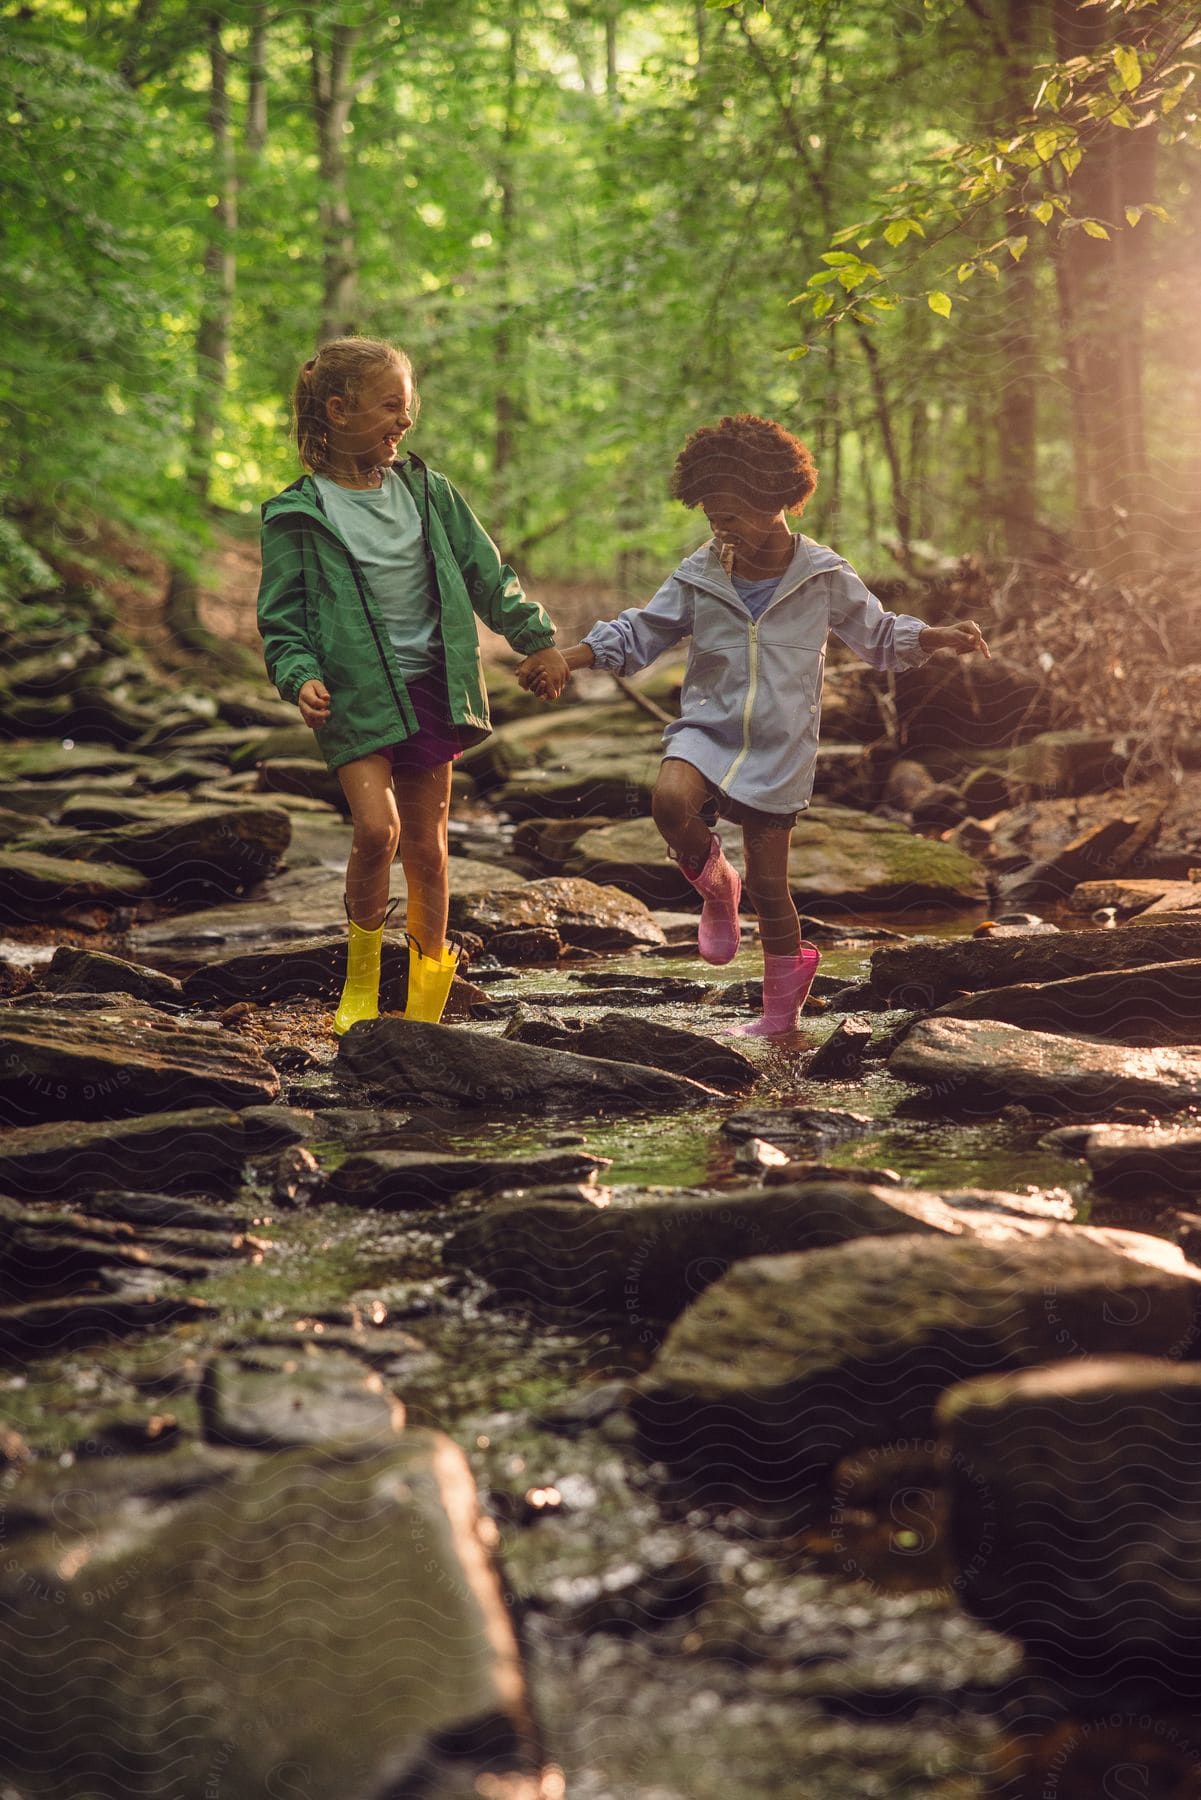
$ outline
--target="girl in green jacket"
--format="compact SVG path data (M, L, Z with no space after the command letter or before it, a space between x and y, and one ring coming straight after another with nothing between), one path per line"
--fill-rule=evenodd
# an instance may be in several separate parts
M548 615L525 594L456 488L414 456L397 457L418 410L411 364L402 350L376 340L348 336L328 343L300 369L293 396L297 445L306 474L263 506L262 575L257 614L268 672L283 698L295 703L345 794L354 827L346 877L347 977L333 1023L336 1034L378 1015L380 958L392 863L398 848L407 883L408 989L405 1017L439 1020L458 956L446 942L449 893L447 825L453 761L491 732L475 618L477 613L522 656L534 656L560 684L565 672Z

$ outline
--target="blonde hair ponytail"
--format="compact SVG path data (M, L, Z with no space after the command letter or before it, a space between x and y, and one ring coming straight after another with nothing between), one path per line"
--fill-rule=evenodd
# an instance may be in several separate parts
M412 380L412 365L406 352L381 340L352 336L330 340L300 367L292 395L294 429L300 460L306 471L321 472L328 462L328 402L334 395L341 395L350 407L357 403L363 383L372 370L383 364L396 366ZM414 418L419 407L414 393Z

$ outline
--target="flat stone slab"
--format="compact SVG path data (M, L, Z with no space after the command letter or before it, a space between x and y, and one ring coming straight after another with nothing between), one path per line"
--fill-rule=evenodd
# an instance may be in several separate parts
M1093 911L1112 906L1121 914L1136 914L1139 921L1201 913L1201 885L1187 881L1140 879L1111 879L1079 883L1068 901L1073 910Z
M181 1005L184 997L182 985L170 976L114 956L60 944L55 951L48 968L40 974L40 986L52 992L125 993L154 1004Z
M271 878L241 902L185 913L132 928L127 940L132 953L153 956L155 963L192 966L242 950L345 932L345 855L337 865L301 866ZM450 865L453 894L488 894L526 887L526 878L513 870L472 858L454 856ZM404 899L407 889L399 861L390 871L391 893Z
M1201 1192L1201 1128L1194 1126L1144 1128L1135 1126L1107 1125L1084 1130L1069 1127L1050 1134L1047 1140L1070 1155L1082 1155L1088 1164L1094 1185L1100 1192L1138 1197L1151 1192L1191 1197Z
M205 1368L200 1389L200 1404L207 1438L214 1443L264 1450L276 1450L339 1441L385 1443L405 1427L405 1409L399 1399L386 1388L379 1375L352 1354L300 1342L294 1347L262 1346L235 1351L213 1359Z
M937 1416L949 1439L953 1537L963 1574L959 1585L968 1608L991 1627L1021 1641L1031 1664L1070 1692L1102 1697L1105 1712L1144 1708L1150 1699L1173 1706L1201 1695L1201 1537L1198 1533L1198 1467L1201 1462L1201 1367L1133 1356L1051 1366L962 1384L945 1393Z
M140 1015L124 1007L75 1013L69 1009L8 1007L0 1015L0 1117L21 1125L52 1118L112 1117L209 1105L236 1107L266 1103L279 1097L279 1075L251 1046L230 1032L177 1023L160 1014Z
M185 999L192 1004L247 998L264 998L275 1002L293 998L332 998L340 994L346 971L346 935L344 929L336 934L247 951L233 956L217 956L191 972L181 983ZM381 945L381 995L386 997L398 982L401 996L407 983L408 951L402 936L386 930Z
M6 1684L0 1707L7 1773L19 1786L46 1791L67 1767L77 1794L265 1796L290 1784L314 1795L374 1796L399 1792L442 1744L453 1743L467 1793L485 1769L504 1770L514 1792L538 1785L524 1670L489 1549L496 1529L480 1517L472 1475L462 1451L439 1431L412 1431L383 1447L347 1445L272 1453L177 1505L171 1490L106 1508L96 1499L94 1478L56 1468L63 1494L46 1529L6 1536L0 1652L22 1679Z
M7 1130L0 1135L0 1192L30 1199L85 1200L94 1192L110 1189L152 1189L159 1193L222 1195L237 1183L251 1147L246 1123L236 1112L210 1107L108 1121L65 1121Z
M838 906L860 910L893 910L919 906L970 906L986 897L981 867L954 846L916 836L899 823L842 807L818 803L804 813L793 831L788 878L795 903L802 906ZM651 819L634 819L584 833L577 841L567 868L593 880L611 882L656 905L676 905L696 895L675 865L666 859L664 843ZM740 829L722 825L723 846L735 867L745 873Z
M651 1110L697 1106L712 1100L713 1092L697 1083L637 1064L622 1064L508 1042L464 1029L389 1018L353 1026L339 1041L338 1062L391 1096L450 1101L466 1107L502 1107L520 1113L570 1105L585 1113L594 1109Z
M706 1036L620 1012L611 1012L576 1029L562 1027L551 1037L543 1022L517 1022L505 1031L506 1041L547 1045L567 1049L576 1054L642 1064L680 1074L723 1092L743 1093L760 1080L760 1070L749 1058L727 1045Z
M666 941L664 933L644 904L617 888L574 877L554 876L533 882L525 881L515 891L468 894L454 888L452 870L451 925L478 934L487 943L500 933L532 927L552 928L566 944L597 950L616 950L662 946Z
M352 1153L332 1172L324 1190L325 1197L339 1203L390 1211L429 1208L468 1190L494 1193L560 1182L588 1180L611 1160L584 1150L563 1149L546 1151L515 1158L436 1155L414 1151L380 1150Z
M946 942L917 942L884 946L871 954L872 990L882 1005L927 1011L963 993L1035 982L1044 983L1107 970L1131 969L1151 964L1201 958L1201 920L1148 927L1137 923L1111 930L1071 931L1016 939L972 938Z
M151 885L146 877L130 866L77 859L23 848L10 848L0 851L0 914L13 918L45 917L47 912L78 904L118 904L137 900L149 894Z
M865 1236L964 1231L964 1224L939 1196L834 1179L724 1193L641 1198L634 1204L605 1206L535 1194L500 1202L461 1227L443 1248L446 1262L468 1267L513 1300L556 1312L622 1315L631 1326L675 1317L733 1264L745 1257L779 1255L841 1243Z
M998 988L993 988L945 1003L938 1016L1004 1021L1041 1032L1078 1034L1133 1046L1201 1045L1201 962L1199 958Z
M1010 1024L939 1016L918 1021L889 1059L888 1070L894 1077L929 1088L948 1109L980 1107L989 1111L1014 1102L1038 1111L1096 1116L1119 1106L1145 1107L1159 1113L1180 1112L1201 1104L1201 1049L1138 1049L1024 1029Z
M676 1321L650 1370L636 1381L632 1408L643 1448L709 1494L788 1505L846 1454L863 1447L931 1433L937 1396L955 1381L1086 1355L1125 1353L1176 1357L1196 1355L1201 1304L1201 1278L1176 1247L1142 1234L1032 1221L980 1219L972 1237L943 1235L872 1237L798 1255L755 1256L737 1263Z

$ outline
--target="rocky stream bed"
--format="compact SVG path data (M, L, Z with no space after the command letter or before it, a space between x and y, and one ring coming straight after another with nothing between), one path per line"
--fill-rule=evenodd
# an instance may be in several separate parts
M474 954L440 1027L403 1022L404 940L386 943L384 1017L332 1039L347 823L291 712L260 696L156 695L105 664L103 631L9 677L0 870L0 1388L3 1800L259 1800L705 1800L762 1793L816 1800L1061 1800L1201 1794L1197 1428L1201 1420L1201 930L1189 786L1114 789L1116 758L1037 707L1016 673L968 750L937 742L938 687L910 705L908 759L879 759L864 684L834 685L819 802L797 832L792 885L825 959L798 1034L778 1043L720 1036L757 998L753 931L726 970L696 960L694 912L646 817L658 731L605 687L550 721L497 680L501 729L456 774L452 921Z

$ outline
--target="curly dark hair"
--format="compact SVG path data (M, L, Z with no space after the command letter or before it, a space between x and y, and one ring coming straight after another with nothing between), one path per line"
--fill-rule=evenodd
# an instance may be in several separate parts
M817 471L807 447L780 424L750 413L722 417L715 426L702 427L690 434L677 457L670 482L670 493L687 507L695 507L725 494L765 511L799 513L817 485Z

